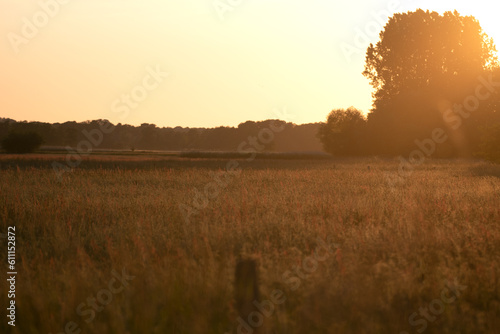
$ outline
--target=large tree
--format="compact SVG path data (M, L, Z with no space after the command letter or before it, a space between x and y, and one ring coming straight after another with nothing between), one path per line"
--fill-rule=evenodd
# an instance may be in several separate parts
M380 35L380 39L375 45L370 44L367 50L365 67L363 75L367 77L375 90L373 108L368 118L371 135L378 137L379 152L388 153L398 153L407 152L411 147L412 141L428 133L429 129L442 125L442 113L455 103L461 103L466 96L474 92L478 76L497 66L496 50L492 40L485 34L477 20L471 16L462 16L457 12L446 12L442 15L435 12L419 10L413 12L399 13L390 18Z

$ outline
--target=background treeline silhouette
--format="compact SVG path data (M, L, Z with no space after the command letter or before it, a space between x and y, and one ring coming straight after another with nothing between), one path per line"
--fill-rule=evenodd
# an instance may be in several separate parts
M240 124L236 127L226 127L206 128L158 127L154 124L145 123L140 126L134 126L119 123L115 125L113 131L103 135L102 143L95 148L100 149L135 150L156 150L177 151L196 150L219 151L237 151L239 144L248 141L248 137L257 137L261 129L268 128L272 125L276 127L284 127L283 131L277 132L272 142L264 145L263 151L287 152L304 151L322 151L322 146L316 135L320 123L298 125L277 120L267 120L258 122L248 121ZM9 119L0 119L0 139L4 138L10 133L36 133L40 135L45 147L64 147L69 146L75 148L79 142L88 140L84 135L84 131L88 132L100 128L101 122L109 122L105 120L98 120L83 122L69 122L52 124L40 122L19 122Z

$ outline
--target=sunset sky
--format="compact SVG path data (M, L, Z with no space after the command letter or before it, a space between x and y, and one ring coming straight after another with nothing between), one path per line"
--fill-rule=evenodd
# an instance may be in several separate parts
M290 116L287 120L298 124L323 121L331 109L353 106L368 113L371 103L371 88L362 74L366 47L379 39L375 29L382 30L380 20L387 21L388 14L422 8L440 12L457 9L462 15L474 15L480 22L483 28L496 42L500 41L500 25L497 8L492 8L491 1L410 1L260 0L244 0L225 12L217 11L213 3L226 4L238 1L187 0L66 0L54 8L55 0L30 1L2 0L0 4L0 33L3 37L0 46L0 116L21 120L55 122L101 119L137 125L145 122L165 126L212 127L222 125L234 126L247 120L255 121L280 117L272 111L285 108ZM341 47L350 47L359 51L347 58ZM357 31L367 29L367 38L356 37ZM131 94L140 100L125 102L122 98ZM51 16L43 14L40 3L44 3ZM160 70L157 79L149 73Z

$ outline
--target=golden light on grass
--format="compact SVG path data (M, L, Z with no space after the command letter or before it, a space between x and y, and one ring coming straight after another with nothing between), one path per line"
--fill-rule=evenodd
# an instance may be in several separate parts
M246 169L187 226L177 206L192 200L194 187L201 187L211 180L211 167L203 168L99 169L99 163L76 170L59 182L52 171L39 169L3 170L0 176L0 219L4 227L16 223L23 246L18 248L18 261L23 273L18 276L20 289L17 298L23 318L11 333L31 333L30 324L37 324L37 331L57 333L68 320L79 321L86 333L153 333L157 332L188 333L225 332L233 327L235 319L231 310L235 267L240 254L259 258L261 294L265 299L274 288L282 289L287 297L286 306L265 322L270 330L304 333L316 328L345 333L359 333L366 329L398 333L412 328L407 321L409 315L439 296L445 282L457 277L468 287L437 321L429 324L426 333L441 333L443 328L456 332L475 333L477 329L498 326L498 286L499 268L500 174L485 163L434 161L418 166L402 185L389 186L383 173L398 170L397 161L375 159L350 160L340 162L289 162L289 170L271 161L255 161L252 169ZM124 268L137 277L89 326L75 313L75 308L109 281L111 268ZM314 275L303 280L299 289L292 291L280 276L314 251L318 236L339 243L340 251L323 262ZM6 323L1 322L0 331L6 331ZM0 297L4 299L6 289L1 289ZM156 162L144 162L149 168Z

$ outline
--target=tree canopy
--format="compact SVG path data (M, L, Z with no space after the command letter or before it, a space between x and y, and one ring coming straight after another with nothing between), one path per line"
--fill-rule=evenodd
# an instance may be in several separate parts
M372 109L368 116L368 138L374 152L384 154L400 154L405 153L414 148L414 140L428 136L433 128L444 128L448 130L442 115L456 104L463 103L464 99L474 93L477 86L479 77L486 77L498 64L495 45L482 29L478 21L473 16L461 16L457 11L440 14L419 9L413 12L393 14L380 34L380 39L375 45L370 44L367 50L363 75L368 78L375 91L373 95L374 100ZM480 136L479 123L491 116L495 111L484 102L481 106L460 130L464 138L459 145L478 146ZM441 153L445 155L455 155L457 149L451 141L440 146Z
M446 12L442 15L435 12L425 11L420 9L414 12L399 13L392 16L380 35L380 40L375 45L371 44L367 49L365 69L363 73L370 81L371 85L376 91L374 96L376 104L400 94L413 90L432 89L438 89L439 93L446 95L451 98L457 86L474 78L485 69L491 68L497 65L496 50L492 39L487 36L476 19L471 16L462 16L457 12Z
M364 138L365 118L361 112L357 109L351 107L347 109L336 109L331 111L327 118L326 123L323 123L318 130L318 137L322 143L325 151L336 156L347 156L358 155L364 153Z

